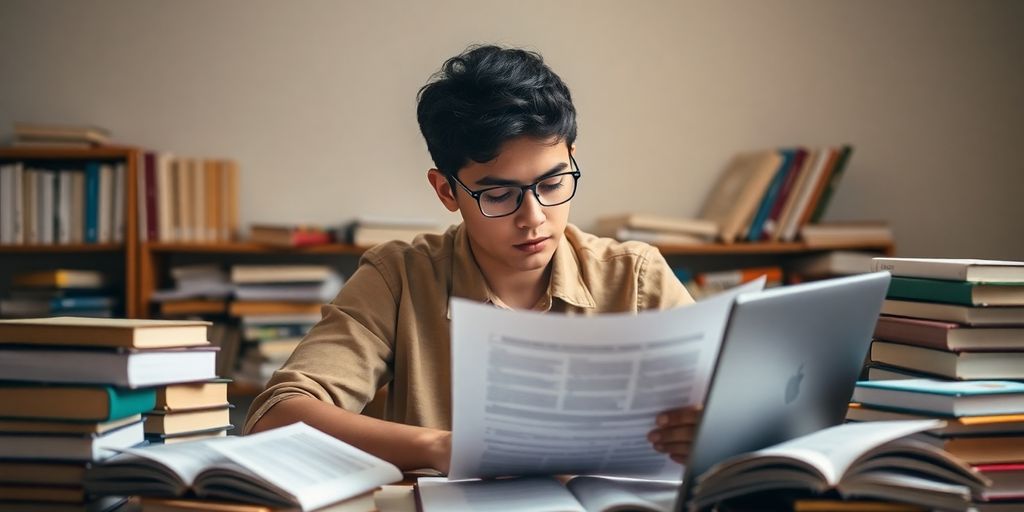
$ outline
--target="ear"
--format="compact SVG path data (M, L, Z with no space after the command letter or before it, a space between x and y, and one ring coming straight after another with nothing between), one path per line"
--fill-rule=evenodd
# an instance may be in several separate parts
M571 156L575 156L575 153L576 145L574 142L569 148L569 152Z
M459 210L459 206L449 181L445 175L436 169L429 169L427 175L428 180L439 199L448 211L454 212Z

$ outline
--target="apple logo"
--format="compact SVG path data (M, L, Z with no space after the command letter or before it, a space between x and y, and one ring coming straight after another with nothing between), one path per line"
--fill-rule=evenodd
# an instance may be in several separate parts
M785 391L785 403L788 404L794 401L798 397L800 389L800 385L804 377L803 368L805 363L801 363L797 371L797 373L789 378L787 384Z

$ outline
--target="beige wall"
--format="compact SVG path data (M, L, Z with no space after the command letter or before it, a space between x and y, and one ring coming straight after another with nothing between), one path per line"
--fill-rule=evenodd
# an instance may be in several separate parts
M432 195L423 176L431 163L415 123L415 92L444 59L473 42L497 42L539 49L572 89L580 114L579 161L585 173L572 219L587 228L599 214L630 210L680 215L694 215L721 165L734 150L769 146L853 143L857 151L828 216L832 219L887 218L895 227L900 255L1024 258L1024 158L1024 1L821 1L729 2L517 0L279 2L275 1L0 1L0 136L8 136L12 120L91 122L110 128L119 141L191 155L230 155L243 163L242 221L339 222L361 213L451 219Z

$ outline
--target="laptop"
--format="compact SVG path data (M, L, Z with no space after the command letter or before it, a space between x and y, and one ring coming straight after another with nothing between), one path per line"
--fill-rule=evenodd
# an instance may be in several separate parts
M686 511L697 478L712 466L732 456L766 447L843 422L848 404L865 359L890 279L890 273L879 272L802 284L740 295L736 300L730 316L686 469L675 510Z

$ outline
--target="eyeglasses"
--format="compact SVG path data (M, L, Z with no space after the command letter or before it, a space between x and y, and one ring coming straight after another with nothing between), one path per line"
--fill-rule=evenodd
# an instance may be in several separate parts
M581 173L575 159L570 154L570 161L574 170L555 174L544 178L528 185L519 185L491 187L475 191L470 189L455 175L450 176L457 183L472 197L476 200L481 212L485 217L494 218L510 215L516 212L522 204L527 190L531 191L539 204L546 207L555 206L568 202L574 197Z

